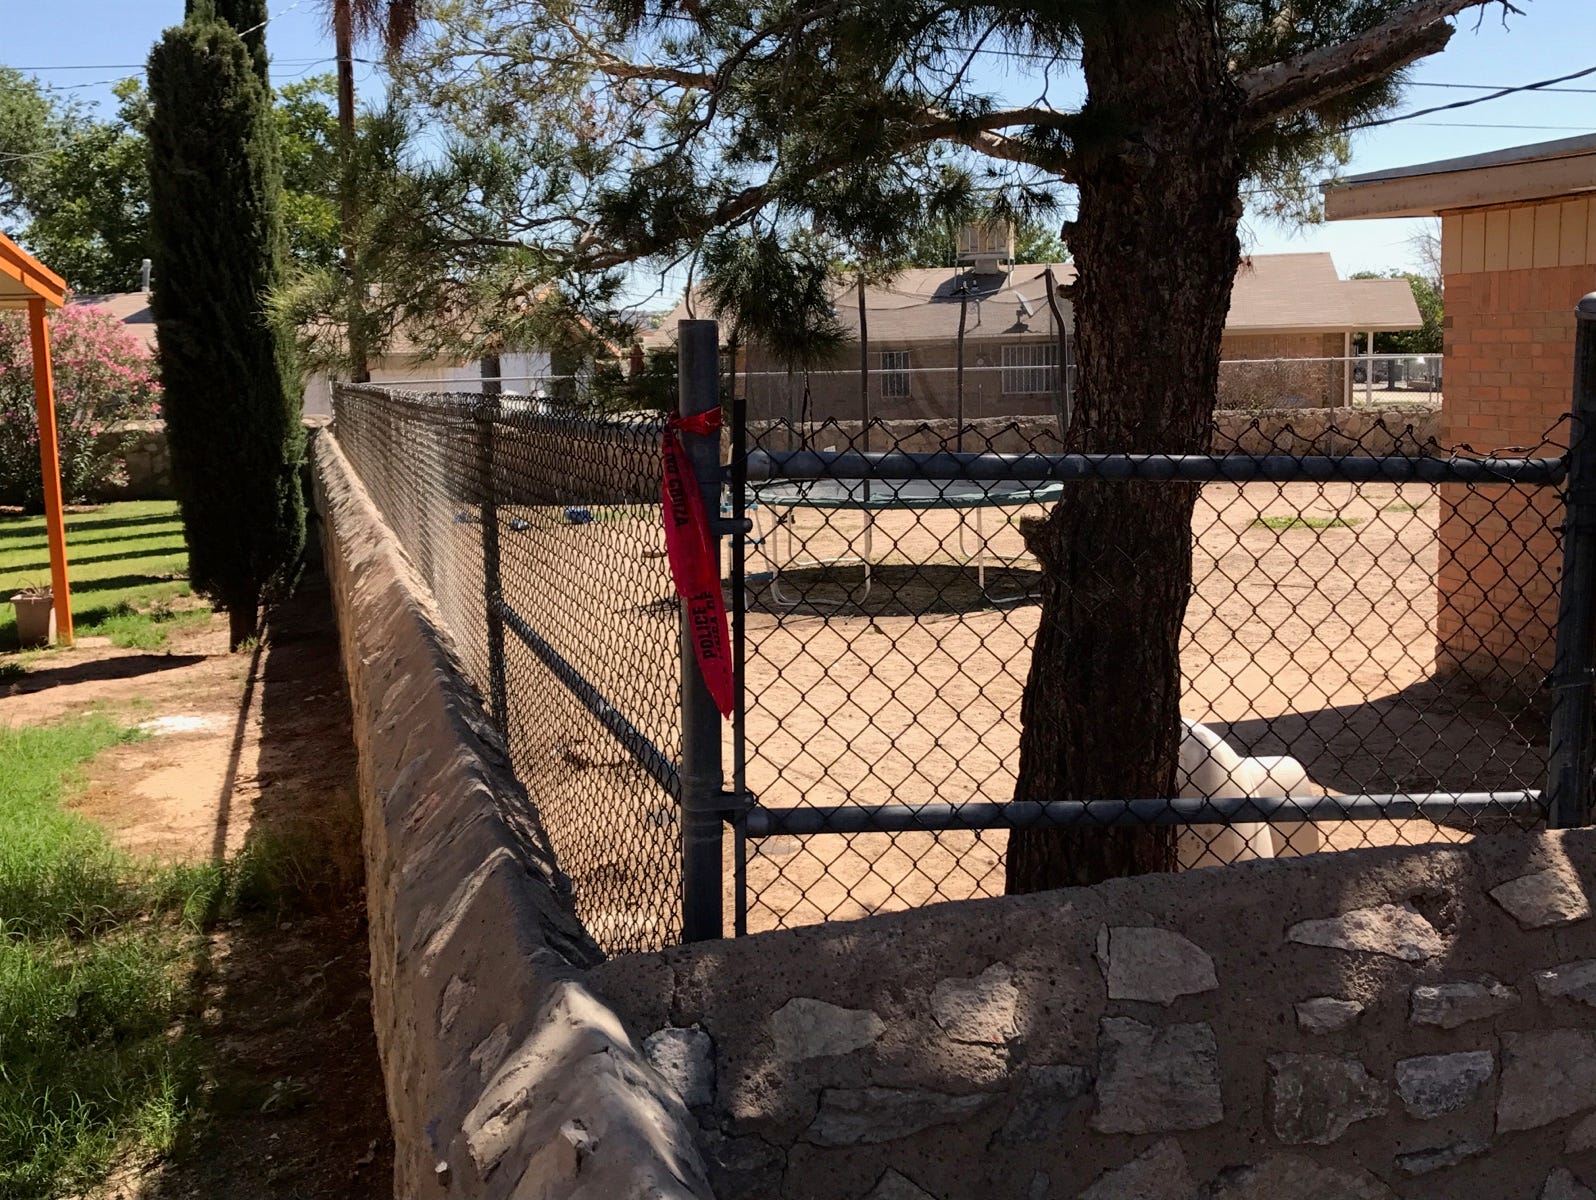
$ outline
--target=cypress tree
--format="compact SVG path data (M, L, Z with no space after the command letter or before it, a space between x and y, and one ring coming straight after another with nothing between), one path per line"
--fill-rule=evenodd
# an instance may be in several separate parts
M263 62L232 25L218 18L213 0L191 0L185 24L167 31L151 52L147 71L152 109L148 131L154 279L152 307L156 321L173 476L185 526L192 586L230 613L230 641L235 650L258 630L260 606L291 577L304 543L304 501L299 479L303 452L300 389L291 340L267 318L265 299L282 278L286 242L281 213L281 170Z

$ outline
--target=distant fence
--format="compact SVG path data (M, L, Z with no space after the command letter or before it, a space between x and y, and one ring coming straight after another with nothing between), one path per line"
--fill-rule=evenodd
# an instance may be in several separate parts
M1563 493L1591 475L1578 423L1517 458L1444 452L1400 422L1300 435L1282 423L1274 446L1198 455L1065 454L1041 437L1027 454L1025 422L963 424L962 450L925 445L926 423L863 428L826 422L742 421L746 398L717 381L713 322L684 322L684 412L732 406L728 466L717 437L689 437L718 535L737 662L737 709L728 723L713 711L690 655L665 557L659 505L661 417L614 415L488 396L407 394L369 387L338 389L334 434L426 579L513 754L594 937L613 952L1000 892L1008 830L1038 824L1179 824L1186 865L1388 842L1460 838L1494 823L1581 822L1589 808L1592 560L1588 540L1565 546ZM1020 707L1037 625L1039 576L1020 529L1084 481L1200 486L1192 532L1192 588L1181 645L1182 713L1225 744L1182 766L1180 795L1014 804ZM1488 601L1520 641L1488 663L1491 679L1437 643L1443 576L1460 549L1510 565ZM1502 600L1517 578L1547 591L1554 611L1527 623ZM1242 788L1232 748L1263 774Z

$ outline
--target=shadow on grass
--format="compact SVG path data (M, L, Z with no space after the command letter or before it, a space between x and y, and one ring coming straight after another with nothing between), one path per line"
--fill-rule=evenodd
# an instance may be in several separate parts
M80 580L74 580L71 585L73 596L103 591L118 591L176 583L186 583L186 573L139 573ZM79 610L74 608L75 620Z
M69 513L66 522L69 539L73 533L86 530L111 529L137 525L163 524L181 528L181 520L176 510L169 512L126 517L111 515L84 520L75 518ZM44 532L44 520L42 516L28 515L0 521L0 538L38 537Z
M81 555L72 553L73 545L69 544L69 566L72 570L85 565L109 562L136 561L140 559L184 555L186 547L180 542L169 550L146 549L130 554L124 551L118 551L93 555ZM4 569L7 574L46 573L50 568L49 560L45 559L36 561L7 565ZM80 542L76 545L94 545L111 543L98 543ZM74 591L79 586L74 580Z

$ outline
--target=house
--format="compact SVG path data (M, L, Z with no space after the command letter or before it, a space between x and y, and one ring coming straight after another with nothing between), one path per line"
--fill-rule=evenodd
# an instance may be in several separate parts
M1073 309L1068 298L1056 294L1057 320L1047 294L1047 274L1062 289L1076 278L1073 264L1004 264L988 260L970 269L909 269L864 290L870 413L876 419L942 419L1049 415L1068 404L1073 382ZM1423 323L1404 280L1342 280L1328 253L1251 255L1239 271L1222 348L1227 361L1294 360L1269 372L1269 384L1277 401L1298 406L1328 406L1347 402L1352 378L1345 364L1354 334L1417 328ZM856 287L839 283L833 310L855 347L821 370L792 374L756 345L739 355L738 371L749 400L750 419L858 419L863 404L857 362L860 323ZM696 296L681 300L649 342L669 345L678 319L712 315ZM1223 372L1220 403L1248 388L1249 371ZM961 388L960 313L964 321Z
M1443 440L1484 451L1507 446L1560 454L1560 427L1571 397L1576 302L1596 287L1596 134L1361 175L1325 186L1325 212L1330 220L1436 217L1441 218L1446 390L1441 415ZM1441 496L1438 636L1440 664L1498 676L1517 673L1533 684L1551 664L1560 556L1545 509L1561 503L1551 489L1524 489L1524 509L1488 542L1476 535L1482 521L1502 522L1500 498L1449 485Z
M490 365L485 373L483 361L446 358L426 354L401 334L392 341L385 353L372 359L369 369L372 383L413 386L422 390L480 392L484 375L500 377L505 392L527 391L553 374L547 352L507 353L500 355L496 369ZM148 290L123 293L73 295L69 304L97 306L118 318L154 354L157 345L156 330ZM304 388L304 412L308 415L330 415L332 378L324 372L307 373Z

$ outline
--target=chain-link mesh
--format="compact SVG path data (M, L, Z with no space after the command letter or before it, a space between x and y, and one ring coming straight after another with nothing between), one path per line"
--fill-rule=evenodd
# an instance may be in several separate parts
M578 912L597 941L610 952L658 948L678 941L681 917L679 836L674 771L680 749L678 611L666 563L659 505L661 418L550 412L548 403L512 397L417 394L370 388L339 388L336 399L335 436L406 552L426 581L471 676L505 725L512 757L563 870L572 881ZM502 668L494 659L502 638Z
M1431 439L1397 423L1298 415L1224 426L1216 455L1284 457L1284 479L1201 483L1192 519L1192 581L1180 646L1185 734L1178 782L1186 798L1432 795L1421 815L1392 806L1388 819L1189 825L1178 836L1184 866L1370 845L1460 839L1491 824L1534 821L1547 763L1547 697L1561 558L1562 491L1556 482L1463 481ZM659 416L576 415L543 401L346 389L339 392L335 435L434 595L470 673L507 729L513 756L589 928L610 951L656 948L679 940L682 900L676 767L681 749L679 624L659 516ZM1073 483L916 477L908 468L894 478L758 479L742 491L752 530L741 537L744 577L728 576L733 607L743 604L743 716L724 746L730 772L764 812L847 807L1007 804L1015 797L1021 706L1037 626L1042 579L1021 524L1047 514ZM963 829L756 836L728 844L725 885L753 931L1003 892L1005 831ZM877 424L756 421L747 430L752 455L793 449L1058 454L1063 448L1053 418ZM1440 467L1424 481L1307 477L1311 455L1429 458ZM1556 459L1567 443L1561 428L1539 445L1502 453Z
M1192 521L1192 582L1180 647L1185 738L1177 780L1183 797L1386 796L1397 793L1523 793L1542 788L1546 775L1547 709L1543 680L1551 664L1561 553L1562 491L1554 484L1352 481L1309 477L1201 484ZM826 478L749 484L745 499L755 528L745 549L747 786L763 808L1006 803L1015 797L1021 705L1038 624L1041 577L1021 529L1063 497L1072 483L917 479L901 459L896 479ZM747 929L757 931L1004 892L1005 831L950 830L751 837L747 865ZM1384 844L1458 840L1484 825L1536 819L1530 803L1440 804L1401 819L1189 826L1178 835L1184 866ZM1054 422L1044 419L1014 422L883 424L755 422L748 432L752 451L815 450L1061 452ZM1366 420L1339 427L1304 413L1295 424L1253 422L1216 439L1215 454L1420 456L1445 461L1449 456L1402 424ZM1564 429L1516 455L1556 458L1564 452Z

